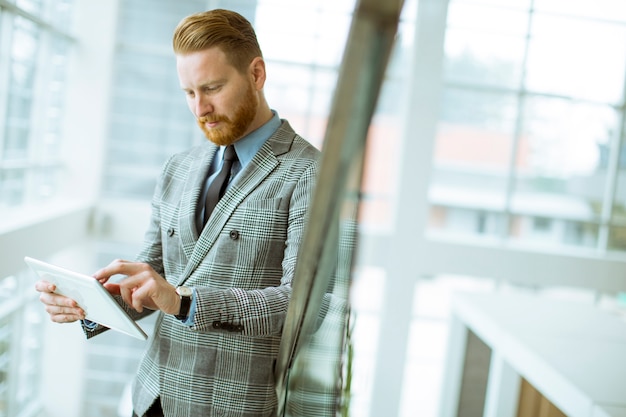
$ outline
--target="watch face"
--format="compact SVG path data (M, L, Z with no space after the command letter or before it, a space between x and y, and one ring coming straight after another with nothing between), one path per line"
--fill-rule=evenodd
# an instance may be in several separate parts
M192 289L188 287L182 286L180 287L178 287L177 290L178 294L184 297L191 297L193 293Z

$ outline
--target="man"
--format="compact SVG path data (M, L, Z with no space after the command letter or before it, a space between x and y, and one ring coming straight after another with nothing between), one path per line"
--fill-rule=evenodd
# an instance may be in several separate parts
M186 17L176 28L173 41L179 79L190 109L210 142L170 158L158 181L152 203L152 218L137 262L117 260L94 274L137 319L159 310L154 335L139 368L133 387L133 407L136 416L272 416L276 407L273 369L290 295L298 248L302 239L306 212L317 175L320 152L295 133L288 123L270 109L262 91L266 78L265 65L253 28L245 18L228 10L215 10ZM53 294L54 286L40 280L35 286L53 322L71 322L84 319L84 313L73 300ZM82 321L88 338L107 329L99 325ZM214 185L230 175L231 180L221 187L222 199L212 198ZM115 274L126 275L125 279L115 284L106 282Z

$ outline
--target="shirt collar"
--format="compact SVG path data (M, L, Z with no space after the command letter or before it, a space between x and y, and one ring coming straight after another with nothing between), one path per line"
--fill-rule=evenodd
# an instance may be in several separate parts
M235 142L234 146L240 163L243 168L251 161L254 156L263 145L274 133L278 129L282 123L276 111L272 110L273 117L263 125L236 142ZM224 147L220 147L220 151L223 151Z

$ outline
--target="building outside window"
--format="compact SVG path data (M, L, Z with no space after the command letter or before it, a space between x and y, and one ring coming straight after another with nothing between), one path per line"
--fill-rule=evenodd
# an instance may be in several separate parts
M623 165L620 161L624 112L626 10L620 2L603 2L600 7L574 6L554 0L519 0L506 2L462 0L450 0L448 12L445 46L443 99L435 144L433 175L430 189L431 213L430 231L451 235L468 233L476 238L492 237L504 241L561 247L577 247L603 251L623 250L626 244L621 236L623 203ZM457 227L451 220L455 209L467 209L474 213L469 222L484 223L484 212L494 227Z

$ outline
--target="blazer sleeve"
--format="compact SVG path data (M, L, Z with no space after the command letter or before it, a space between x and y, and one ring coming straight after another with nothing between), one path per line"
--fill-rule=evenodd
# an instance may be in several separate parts
M294 276L298 252L303 236L309 204L312 196L317 176L318 163L313 160L309 166L305 169L297 182L289 204L287 234L282 262L282 274L280 285L259 289L246 290L239 288L216 289L209 287L197 287L197 307L194 324L192 329L200 332L211 331L216 331L214 325L215 321L226 321L237 326L239 334L255 337L272 336L280 336L292 291L292 283Z
M158 178L154 195L152 202L152 214L149 226L145 234L144 245L141 251L137 257L137 261L149 263L159 274L163 275L163 267L161 251L160 212L156 197L161 195L163 189L168 182L167 172L172 160L175 157L171 157L165 164L161 176ZM116 300L133 319L137 320L153 313L154 311L147 309L140 313L125 304L120 296L114 296ZM109 328L99 324L94 327L86 325L84 321L80 321L81 325L87 339L91 338L109 330Z
M161 223L160 202L165 189L168 187L171 177L169 173L176 155L168 159L163 168L162 172L157 181L151 204L151 216L149 224L144 236L144 242L141 250L137 256L135 261L148 263L158 274L163 275L164 271L162 249Z

